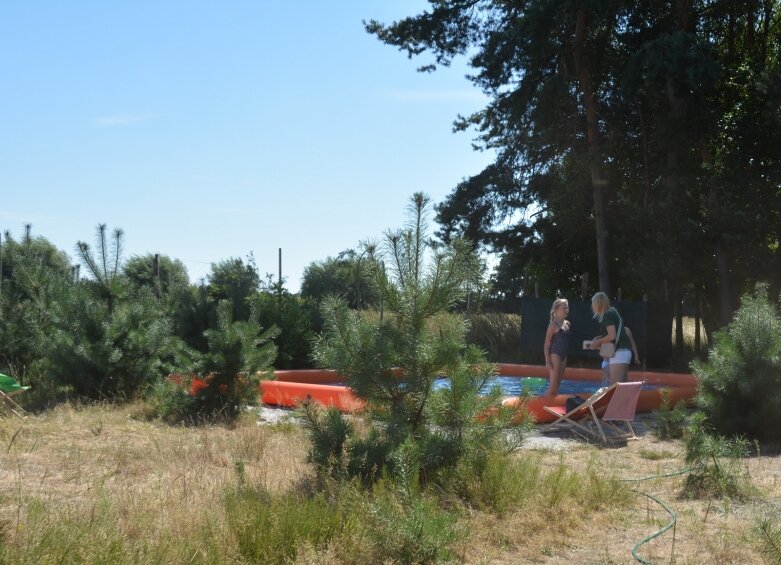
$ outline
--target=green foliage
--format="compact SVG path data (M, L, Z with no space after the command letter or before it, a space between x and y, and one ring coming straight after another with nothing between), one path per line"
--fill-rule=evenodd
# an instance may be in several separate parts
M201 360L200 372L203 377L204 386L199 386L194 395L197 399L197 411L200 416L212 418L218 416L231 420L237 415L240 405L257 402L258 392L258 372L268 372L276 356L276 347L272 341L278 333L276 329L262 330L253 310L248 321L234 321L232 317L232 306L230 301L222 301L218 304L217 315L217 327L206 331L208 350Z
M322 550L334 539L338 538L344 530L350 528L356 517L347 506L335 504L322 493L310 496L294 493L273 496L256 489L241 486L226 493L224 504L227 519L233 534L236 538L240 553L247 561L254 563L283 564L292 562L304 546Z
M718 432L725 435L744 435L750 438L763 439L781 439L781 320L773 305L768 301L766 287L759 286L753 295L744 295L741 305L729 327L716 334L707 361L695 361L692 365L693 372L700 378L698 402Z
M182 422L190 422L197 413L197 399L192 393L194 380L178 373L174 373L152 383L146 391L145 397L152 415L156 416L171 424Z
M45 303L52 329L43 349L49 376L62 385L66 385L78 394L90 398L122 399L134 396L141 388L187 362L188 352L181 342L173 337L169 320L160 309L149 291L131 291L121 273L123 232L119 229L115 230L109 243L105 223L97 227L97 254L84 242L78 242L77 251L83 264L92 278L64 287L55 299Z
M679 402L673 406L671 406L668 390L662 390L662 401L659 409L653 413L653 432L656 437L663 440L678 439L683 437L685 429L687 416L686 406L683 402Z
M731 439L712 433L705 414L698 412L693 415L686 435L686 451L685 462L690 468L684 487L684 495L694 498L701 498L710 496L743 499L750 498L756 494L756 488L751 484L750 477L742 461L749 453L749 444L744 438L735 438Z
M392 456L386 439L375 427L370 427L364 435L358 435L354 425L343 416L336 408L324 408L314 401L306 401L301 404L299 412L303 423L309 435L310 447L307 459L315 468L317 485L323 487L330 480L341 480L357 477L365 484L372 484L392 462Z
M455 468L443 470L437 481L441 488L454 495L472 507L476 507L501 517L510 512L515 511L527 503L533 495L541 477L541 468L531 458L514 459L504 454L495 452L462 459Z
M213 304L209 301L206 286L196 286L189 285L185 286L174 285L161 297L161 308L166 311L172 323L174 334L180 338L190 347L200 352L205 352L207 348L204 332L216 322L216 318Z
M258 314L258 319L262 327L275 327L279 332L277 342L277 355L274 365L275 369L301 369L309 367L311 363L312 345L314 334L312 328L312 314L305 303L298 297L293 295L278 283L268 287L255 295L250 301Z
M232 305L232 319L239 321L249 320L251 311L250 299L258 289L260 284L260 279L255 263L254 256L249 254L246 264L241 258L232 258L211 265L211 272L209 276L208 294L211 302L216 304L223 300L230 300Z
M757 523L754 529L754 534L758 542L761 554L766 558L767 562L772 564L781 565L781 526L768 518L764 518Z
M462 533L457 524L458 515L453 512L442 509L436 500L424 494L417 494L410 496L408 489L391 482L381 481L374 488L367 519L370 527L370 535L376 549L375 559L379 562L426 564L456 560L451 547Z
M2 248L2 281L0 289L0 369L25 384L32 384L38 390L45 379L45 364L42 356L54 327L52 309L72 287L72 272L66 255L42 237L32 238L28 233L22 242L16 242L7 231Z
M521 362L520 355L520 329L521 323L519 315L499 312L479 312L468 315L469 329L466 338L467 342L476 346L486 351L488 360L492 362L517 363Z
M386 24L372 20L365 25L368 32L411 57L426 58L419 70L429 71L463 56L470 67L469 79L486 97L486 105L469 116L456 118L455 129L475 132L474 146L491 149L497 158L483 170L459 183L437 210L443 239L463 235L501 255L494 279L494 300L511 306L536 283L546 296L579 294L579 273L597 273L593 231L597 221L598 241L609 241L610 256L623 258L611 267L612 289L621 288L625 297L660 299L665 291L659 272L675 292L689 292L702 299L709 331L726 322L735 297L729 291L759 279L781 284L780 228L781 126L781 12L777 2L702 3L596 2L583 3L536 0L520 3L486 0L460 3L432 2L418 12Z
M369 427L364 436L351 435L347 446L348 450L347 477L358 477L365 484L371 484L380 476L391 460L390 456L391 448L385 435L375 427Z
M339 254L337 258L329 257L321 261L314 262L307 266L302 277L301 288L301 297L308 301L313 301L319 308L326 296L340 296L346 301L350 308L357 309L364 309L377 302L376 288L372 285L370 278L373 267L370 263L371 257L367 255L365 251L360 253L353 250L348 250Z
M325 327L314 349L318 362L344 375L357 395L367 400L374 423L382 422L379 433L386 458L378 468L395 469L393 455L408 439L414 441L418 450L420 473L425 476L439 468L456 464L459 458L472 449L489 448L499 436L502 414L497 393L482 400L477 393L493 373L493 366L484 363L480 351L465 346L466 323L461 317L445 314L464 296L468 283L479 277L480 265L465 242L456 241L450 246L433 249L428 239L426 216L429 199L420 193L412 197L408 228L387 233L383 247L370 246L367 250L373 270L373 280L380 303L380 313L354 311L339 297L326 298L323 308ZM444 374L452 380L449 391L433 394L434 381ZM476 416L492 410L497 416L481 421Z
M188 352L172 334L169 321L159 310L153 297L147 293L140 292L117 304L109 311L104 304L97 302L88 288L82 285L71 292L57 306L55 313L55 328L48 342L46 364L50 376L60 383L71 387L77 394L90 398L120 399L133 397L141 388L188 362Z
M205 565L223 565L235 564L239 556L232 545L226 544L224 529L220 528L215 519L208 527L200 529L191 537L165 527L160 530L160 514L151 504L146 515L140 514L129 497L119 497L96 483L91 489L99 492L88 507L73 500L66 502L53 500L48 496L21 502L19 510L24 514L24 525L15 532L15 542L6 544L0 540L0 562L6 565L69 563L73 564L130 565L142 563L189 563ZM128 519L129 512L136 520Z
M307 456L307 461L315 466L318 484L322 485L329 479L340 479L345 477L346 463L346 443L352 432L352 426L343 417L339 410L332 407L324 409L317 403L311 400L301 403L300 412L304 426L308 432L310 441L310 450Z
M92 277L92 281L88 283L92 286L97 296L105 300L109 315L113 313L114 304L123 291L127 281L121 276L120 267L122 263L122 257L124 233L122 229L115 229L109 242L106 232L107 228L106 224L99 224L96 229L96 244L97 256L86 242L79 241L76 246L76 251L82 263Z
M172 289L176 287L183 287L189 285L189 280L186 268L180 260L171 258L162 254L158 258L158 277L154 272L154 254L147 254L143 256L133 256L126 261L123 267L123 274L129 281L131 285L140 288L147 288L159 295L165 295Z

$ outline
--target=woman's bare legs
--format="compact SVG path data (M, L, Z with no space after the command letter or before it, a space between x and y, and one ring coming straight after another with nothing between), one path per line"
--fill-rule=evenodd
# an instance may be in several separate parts
M563 361L560 356L556 354L550 354L549 382L549 386L545 396L554 396L558 394L561 379L567 364L566 357Z
M625 382L627 378L628 369L629 365L624 363L610 363L608 369L609 369L610 383L611 385L617 382Z

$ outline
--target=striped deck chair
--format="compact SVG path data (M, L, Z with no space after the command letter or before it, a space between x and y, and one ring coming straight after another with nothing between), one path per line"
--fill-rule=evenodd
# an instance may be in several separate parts
M582 404L569 412L562 406L543 406L543 410L557 416L556 420L540 430L545 433L562 430L562 425L566 425L567 429L586 437L594 437L594 432L586 423L594 421L603 441L607 441L599 420L604 413L612 399L619 383L615 383L609 387L598 390Z
M632 426L641 389L643 382L626 382L624 383L617 383L618 386L604 413L601 417L601 421L606 427L612 439L638 439L634 431ZM619 424L624 424L627 430L622 430Z

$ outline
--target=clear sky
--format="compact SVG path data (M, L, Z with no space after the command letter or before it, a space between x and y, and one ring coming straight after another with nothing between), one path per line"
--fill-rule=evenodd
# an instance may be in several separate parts
M453 120L481 108L487 100L465 77L465 63L429 74L414 70L431 59L425 55L414 60L363 31L362 20L377 19L385 23L421 12L428 4L422 0L353 0L335 1L233 0L219 1L148 0L98 1L21 0L0 2L0 230L21 238L25 223L75 259L74 246L80 240L93 244L98 223L125 230L125 256L160 253L183 261L193 283L209 273L211 263L253 253L261 275L278 272L278 250L282 247L282 269L288 290L297 292L304 267L402 225L409 196L421 190L440 202L460 180L481 171L493 156L471 149L472 132L452 133Z

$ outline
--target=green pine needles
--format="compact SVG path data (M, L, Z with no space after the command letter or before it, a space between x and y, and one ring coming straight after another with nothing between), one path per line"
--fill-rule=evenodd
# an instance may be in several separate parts
M685 461L690 469L684 485L684 495L691 498L699 498L714 497L746 500L757 495L757 490L743 461L750 454L750 443L744 438L728 438L713 432L705 414L697 411L692 417L686 435L686 450Z
M693 372L700 378L699 404L717 431L727 436L744 435L752 439L775 440L781 439L781 320L775 308L768 299L766 286L759 285L753 295L748 294L743 297L741 306L728 328L717 333L707 361L703 362L695 361L692 365Z
M368 472L383 470L409 475L409 465L400 466L399 449L410 450L410 441L416 445L414 463L423 478L438 469L452 466L472 452L492 446L509 418L502 410L498 392L482 397L479 392L494 373L494 367L486 362L480 351L466 346L467 323L462 316L449 313L464 297L469 284L480 279L481 266L467 241L456 241L446 246L436 246L430 241L427 229L428 197L418 192L411 199L408 224L404 229L387 232L381 245L366 245L371 266L370 280L379 302L375 311L352 311L343 299L332 296L323 302L324 331L315 346L315 356L320 365L334 369L344 376L357 395L367 401L371 429L362 439L353 434L344 442L352 468L365 477ZM317 460L324 462L344 455L336 453L327 456L318 449ZM434 383L442 376L447 376L450 385L437 390ZM354 465L362 458L372 461L371 469ZM477 417L486 413L494 414L486 419ZM372 438L370 446L365 440L368 434Z
M755 538L757 539L760 551L768 563L781 565L781 528L776 521L767 518L763 518L755 525L754 532Z

